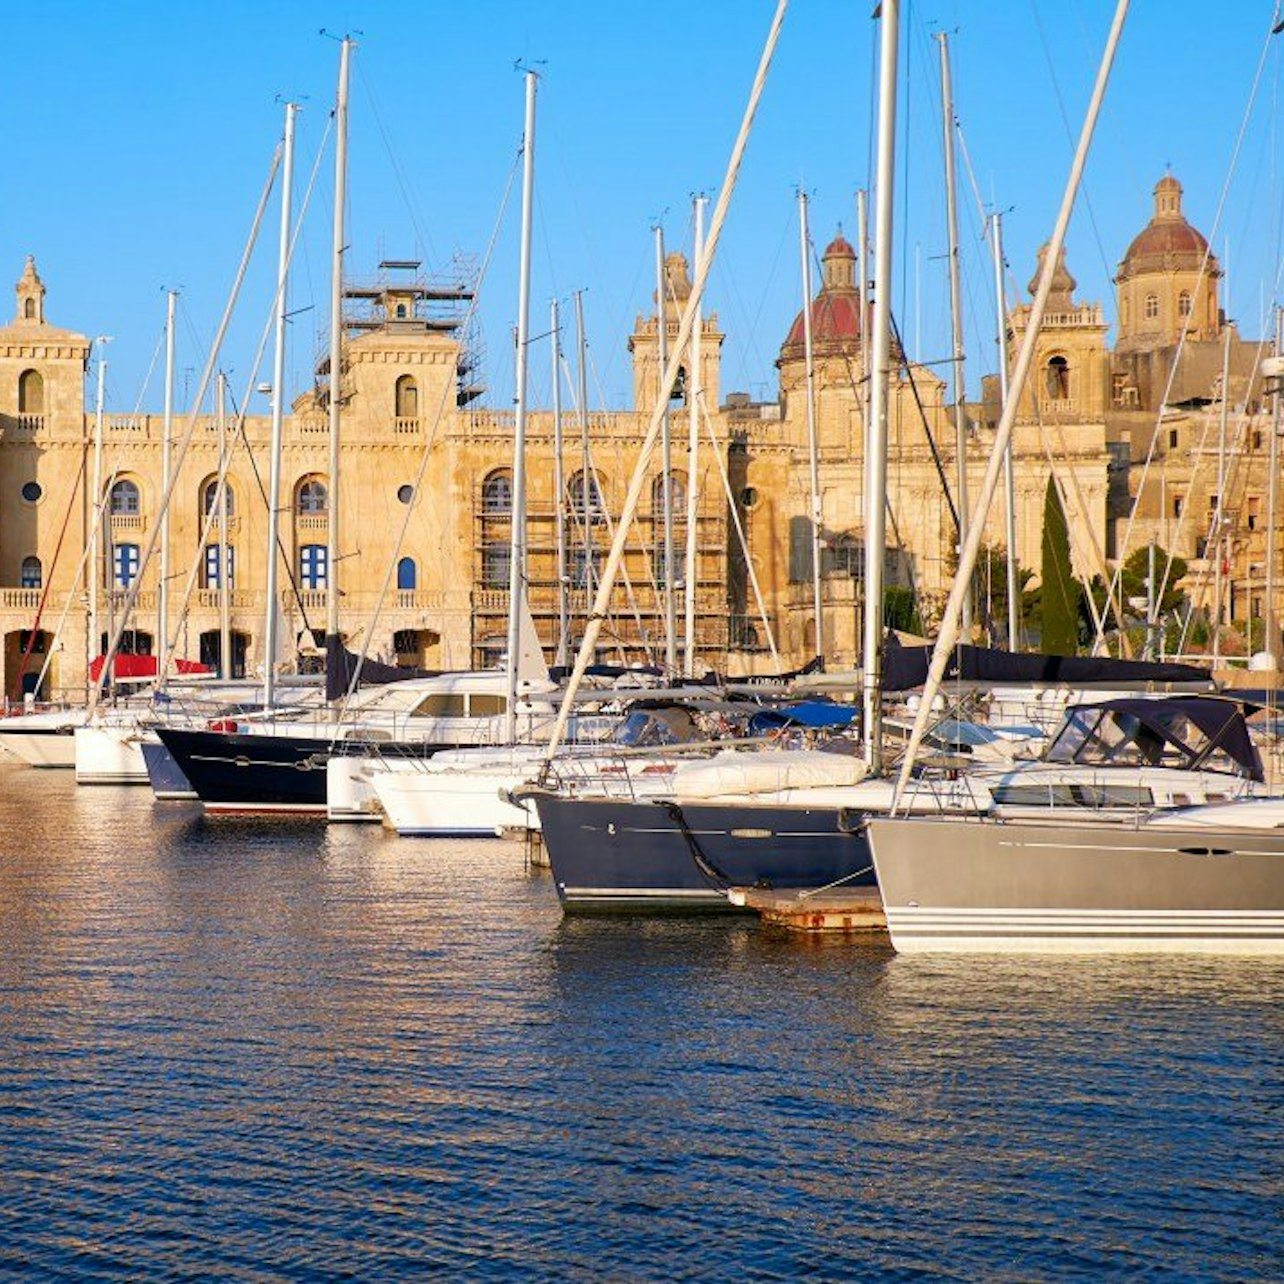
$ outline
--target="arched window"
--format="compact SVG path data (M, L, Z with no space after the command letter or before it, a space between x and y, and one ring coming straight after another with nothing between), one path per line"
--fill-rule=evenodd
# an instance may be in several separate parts
M403 557L398 561L397 570L397 590L412 591L417 588L417 568L415 560L410 557Z
M122 543L114 545L114 581L119 588L129 588L138 575L140 563L140 550L137 544Z
M513 507L512 478L509 470L498 470L488 475L483 481L481 497L483 513L487 515L510 515Z
M674 521L684 521L686 516L686 492L685 477L676 471L670 474L671 480L671 495L672 513ZM662 474L654 479L652 485L652 513L658 519L662 519L664 512L664 479Z
M21 588L41 588L43 580L41 560L35 556L29 556L24 558L21 565L20 580Z
M600 486L597 477L589 477L586 482L585 474L581 471L576 473L570 478L567 489L568 502L573 513L577 517L597 522L604 520L604 509Z
M1144 301L1144 315L1147 320L1153 320L1159 318L1159 298L1157 293L1152 292L1147 294Z
M36 304L35 300L31 298L27 298L24 302L24 315L25 319L36 319Z
M20 414L44 414L44 394L43 377L37 369L27 369L20 374L18 384L18 410Z
M1064 356L1052 356L1048 361L1046 369L1046 383L1047 395L1054 400L1068 400L1070 396L1070 370L1068 362Z
M325 589L328 583L327 564L328 549L326 545L318 544L310 544L299 547L299 563L300 579L303 589Z
M418 406L417 383L413 376L406 374L397 378L395 385L395 417L413 419L418 417Z
M1183 290L1179 293L1178 300L1178 316L1184 319L1190 315L1192 308L1192 301L1190 291Z
M202 587L209 589L217 589L222 587L220 575L220 545L216 543L206 546L204 562L202 570ZM235 576L235 548L229 545L226 549L225 561L227 572L227 585L229 589L234 588Z
M1130 299L1128 295L1124 295L1121 301L1120 317L1121 323L1125 327L1129 325L1131 321L1131 314Z
M206 481L202 487L201 500L201 511L202 517L218 510L218 480L216 476ZM225 484L226 510L229 516L233 515L235 511L234 491L231 486Z
M123 479L116 482L113 486L110 493L110 511L112 515L134 515L140 513L140 492L136 483L127 479Z
M318 478L305 478L299 485L296 496L296 511L300 514L323 514L328 512L328 492L325 482Z
M493 589L508 589L510 580L511 548L509 542L496 540L484 544L482 550L482 587Z

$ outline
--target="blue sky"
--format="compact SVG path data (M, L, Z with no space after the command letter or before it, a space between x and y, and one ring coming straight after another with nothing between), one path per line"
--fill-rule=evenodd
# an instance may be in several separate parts
M689 246L691 194L717 191L774 6L770 0L661 0L284 3L9 5L0 23L7 51L7 179L0 214L0 280L17 281L25 254L34 253L49 290L49 319L91 335L110 334L108 409L160 408L160 369L143 385L163 324L165 287L180 287L179 396L203 364L281 125L280 95L302 97L296 202L332 105L339 45L319 30L360 32L353 70L349 232L351 272L371 278L381 258L422 258L430 269L446 271L455 252L480 258L491 236L520 141L524 93L516 59L540 67L532 333L544 332L549 299L585 290L593 405L620 408L631 396L626 337L653 288L652 222L661 217L671 249ZM951 31L957 110L981 198L1003 209L1012 280L1025 290L1038 244L1048 236L1114 4L1103 0L913 0L903 14L895 307L912 354L927 361L945 357L949 334L935 30ZM800 304L795 190L811 192L814 237L820 250L840 223L854 237L854 191L870 178L876 29L870 1L794 0L764 96L708 294L726 333L722 389L771 394L775 355ZM1150 217L1152 187L1169 163L1186 188L1186 215L1208 235L1274 11L1273 0L1241 0L1219 7L1173 0L1133 6L1068 244L1080 299L1101 300L1114 320L1110 276L1129 241ZM1214 249L1230 258L1230 312L1251 337L1278 292L1282 158L1277 128L1282 35L1269 49ZM306 387L327 308L332 160L325 158L293 275L290 392ZM515 184L478 309L486 346L487 405L511 405L519 214ZM976 200L965 174L960 195L970 384L993 366L992 305ZM224 355L239 390L270 305L276 234L272 212ZM549 404L548 352L542 341L532 354L534 403Z

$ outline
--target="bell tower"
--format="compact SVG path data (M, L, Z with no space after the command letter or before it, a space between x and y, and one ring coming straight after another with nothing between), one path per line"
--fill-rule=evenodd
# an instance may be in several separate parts
M633 365L633 409L648 414L654 405L662 373L659 361L659 317L663 315L666 337L666 355L672 357L682 313L690 297L691 285L686 257L680 252L671 252L665 258L666 297L662 310L654 292L651 297L658 307L650 317L638 317L628 343ZM703 398L711 416L720 405L720 356L724 335L719 331L717 315L706 312L703 319L701 354ZM673 403L685 402L686 393L692 384L685 354L673 392Z
M34 257L28 254L22 275L16 286L17 305L16 322L23 325L44 325L44 307L45 287L36 269Z

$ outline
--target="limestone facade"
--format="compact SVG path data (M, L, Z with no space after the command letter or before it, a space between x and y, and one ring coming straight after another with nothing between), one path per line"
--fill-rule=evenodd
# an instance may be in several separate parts
M281 636L306 648L325 621L327 584L338 581L342 632L380 658L433 667L494 665L505 648L512 510L514 413L478 407L468 348L457 324L432 311L437 296L412 272L393 271L371 286L351 286L342 375L341 468L337 496L328 476L327 373L294 397L285 424L281 497ZM707 311L701 335L702 404L695 478L688 476L689 372L670 405L675 530L674 611L681 630L691 590L698 667L739 674L797 667L820 651L832 666L857 662L864 562L864 328L855 251L840 233L825 250L821 285L811 305L823 552L824 636L816 643L812 601L808 429L801 313L779 349L777 398L760 403L720 389L721 332L716 314ZM1046 481L1055 468L1073 532L1076 570L1089 576L1114 555L1135 491L1141 494L1129 546L1157 537L1180 552L1204 553L1198 521L1174 538L1171 511L1204 512L1209 496L1195 476L1208 448L1199 432L1221 387L1187 382L1180 407L1171 393L1156 456L1168 471L1140 473L1184 321L1187 347L1225 352L1228 324L1217 309L1217 266L1181 213L1180 186L1166 178L1156 190L1156 216L1126 254L1119 273L1120 340L1111 351L1101 305L1075 300L1075 282L1061 261L1013 441L1018 560L1038 569ZM97 416L85 396L95 365L89 339L47 321L45 287L29 258L16 289L16 318L0 330L0 611L6 695L20 690L19 659L38 623L29 670L51 658L43 695L83 692L88 658L99 651L131 575L143 578L127 645L156 650L158 559L143 559L161 513L162 416L106 414L102 428L102 486L109 511L96 567L87 565ZM686 260L674 253L666 262L668 301L638 318L628 344L633 360L634 409L622 412L563 412L559 435L551 410L534 411L528 422L527 580L530 605L550 662L574 650L656 400L660 315L672 343L689 286ZM957 475L952 415L943 378L897 351L889 405L888 581L915 587L928 625L948 590L957 541L948 499ZM175 415L169 634L176 654L217 662L220 601L216 505L220 427L205 410L192 419ZM266 609L268 415L230 421L230 599L233 670L260 674ZM603 660L654 661L664 656L663 488L658 453L645 480L612 611L598 645ZM987 397L968 408L969 492L978 494L999 414L987 379ZM1243 500L1227 506L1249 565L1262 544L1260 475L1248 466ZM1253 378L1257 349L1231 332L1231 398L1253 424L1262 400ZM687 495L695 485L695 584L686 584ZM1014 353L1030 316L1025 304L1010 314L1009 353ZM1005 541L1001 500L987 522L986 542L997 548ZM326 565L327 526L339 516L340 564ZM1236 446L1247 463L1261 454L1259 424ZM1238 605L1253 607L1247 579Z

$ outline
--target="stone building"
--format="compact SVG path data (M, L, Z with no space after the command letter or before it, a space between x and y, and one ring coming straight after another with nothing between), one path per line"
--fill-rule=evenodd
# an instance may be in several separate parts
M373 282L347 284L338 495L328 475L328 370L293 398L283 444L280 615L286 640L308 649L325 623L327 586L337 582L345 637L387 660L433 667L493 666L505 651L513 500L514 413L479 407L476 363L460 324L468 291L427 281L414 263L390 262ZM864 568L865 410L868 387L856 252L840 233L824 251L821 283L812 304L825 635L817 643L813 608L810 472L801 312L778 351L778 396L762 403L720 388L721 329L712 311L702 321L699 381L685 367L669 409L675 556L671 609L683 631L690 590L697 667L741 674L796 667L820 651L836 667L857 663ZM1210 492L1197 478L1202 426L1220 405L1221 363L1229 346L1234 422L1259 423L1255 345L1242 342L1218 310L1216 262L1181 212L1181 187L1168 177L1157 186L1155 216L1127 251L1117 277L1120 334L1111 350L1101 304L1075 300L1075 282L1061 260L1014 435L1017 553L1022 566L1038 569L1045 487L1054 467L1073 532L1076 570L1089 577L1115 555L1137 491L1130 548L1152 539L1200 556L1209 532L1195 521L1174 538L1172 514L1206 509ZM109 414L102 423L101 484L107 510L96 566L88 564L97 417L85 401L91 342L46 320L44 285L29 258L16 289L16 318L0 330L0 611L6 696L13 697L49 659L43 694L83 691L88 658L100 651L131 578L142 577L127 647L157 649L157 558L145 558L161 517L162 416ZM550 662L574 651L656 401L661 323L672 346L690 287L685 258L668 256L666 302L638 318L629 338L635 407L623 412L534 411L528 421L527 579L529 604ZM175 480L169 514L172 576L168 630L176 655L219 661L220 566L228 565L233 671L260 674L265 660L268 417L252 415L227 425L229 516L225 542L215 524L220 432L215 416L206 413L174 419ZM947 491L956 490L955 433L943 379L898 351L889 405L887 580L914 589L928 626L948 590L958 542ZM603 659L631 662L663 658L667 606L663 479L654 458L599 651ZM968 406L968 490L975 497L991 452L998 410L990 379L981 403ZM1261 498L1253 480L1228 513L1249 559L1260 560ZM691 390L699 385L699 450L690 476ZM1002 500L988 519L986 542L998 549L1005 540ZM1009 353L1014 353L1030 315L1026 304L1010 314ZM1244 460L1261 452L1258 426L1235 439ZM338 515L340 564L327 563L329 522ZM695 513L694 583L687 584L686 532ZM1153 470L1141 472L1164 403Z

